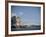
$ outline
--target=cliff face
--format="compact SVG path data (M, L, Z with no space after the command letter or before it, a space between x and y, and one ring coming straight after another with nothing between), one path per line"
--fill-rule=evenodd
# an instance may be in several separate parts
M16 16L12 16L14 17L11 17L11 25L14 26L16 25Z
M23 25L22 24L21 22L22 22L20 17L18 16L15 16L11 17L11 24L12 26L16 26L17 28L21 26L19 25Z
M19 27L21 24L21 20L19 16L17 16L16 19L16 25Z

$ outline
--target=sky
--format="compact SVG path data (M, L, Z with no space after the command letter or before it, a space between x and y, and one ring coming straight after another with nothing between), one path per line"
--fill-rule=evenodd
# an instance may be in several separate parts
M42 8L38 7L26 6L11 6L11 15L13 16L17 16L21 17L22 22L26 25L33 25L31 24L36 25L40 25L40 15L41 9Z

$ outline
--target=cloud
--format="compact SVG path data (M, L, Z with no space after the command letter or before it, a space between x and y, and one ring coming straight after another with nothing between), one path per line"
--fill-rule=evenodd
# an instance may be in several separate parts
M11 16L16 16L16 13L12 13Z
M21 15L25 14L23 12L19 12L19 15L23 16Z

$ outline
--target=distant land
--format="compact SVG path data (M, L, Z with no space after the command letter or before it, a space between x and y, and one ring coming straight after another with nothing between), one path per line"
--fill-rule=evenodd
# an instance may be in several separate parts
M41 28L41 26L39 25L29 25L31 26L23 25L25 26L20 26L20 28L16 28L16 26L11 26L11 31L19 31L30 30L40 30Z

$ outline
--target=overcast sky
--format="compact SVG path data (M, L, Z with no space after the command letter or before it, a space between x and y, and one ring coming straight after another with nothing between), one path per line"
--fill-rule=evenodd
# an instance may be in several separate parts
M11 6L11 12L12 16L20 16L22 20L24 23L25 24L30 25L34 24L35 25L40 25L40 13L41 9L40 11L41 8L40 7L36 7L26 6Z

